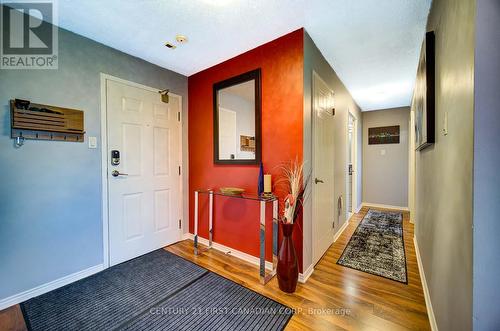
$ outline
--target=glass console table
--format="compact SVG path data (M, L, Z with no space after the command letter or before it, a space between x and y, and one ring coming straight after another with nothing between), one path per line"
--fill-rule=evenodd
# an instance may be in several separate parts
M197 255L207 250L212 248L213 228L213 202L214 196L221 196L234 199L242 199L260 202L260 225L259 236L260 252L259 263L260 267L259 271L260 275L260 282L265 285L276 273L278 249L278 226L277 222L278 214L278 200L275 196L269 197L265 197L256 195L248 194L235 195L225 194L219 191L211 190L195 190L194 231L194 253ZM209 219L208 226L209 244L207 249L201 251L198 247L198 199L200 194L208 195L209 199ZM272 269L268 274L265 267L266 262L265 259L266 218L266 203L272 203L273 207L272 240L272 250L273 254L272 263Z

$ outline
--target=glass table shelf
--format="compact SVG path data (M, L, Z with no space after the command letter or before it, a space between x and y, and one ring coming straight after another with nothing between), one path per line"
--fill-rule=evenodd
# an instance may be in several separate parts
M265 284L276 275L278 248L278 225L277 221L278 215L278 198L275 196L262 196L250 193L236 194L228 194L217 190L201 189L194 192L195 196L194 213L194 254L198 255L203 252L198 247L198 243L199 239L198 234L198 217L199 210L198 205L199 195L208 195L209 200L208 245L207 250L212 248L213 240L213 221L214 217L213 204L214 197L219 197L231 199L243 199L251 201L255 201L260 204L259 235L259 244L260 248L259 259L259 274L261 283ZM272 203L273 207L273 219L271 231L272 233L272 250L273 254L272 263L272 271L266 272L265 250L266 226L266 203Z
M201 194L212 194L218 196L224 196L230 198L236 198L250 200L258 201L271 202L278 200L278 199L275 195L269 196L259 195L255 193L245 193L247 192L240 194L231 194L220 192L222 191L214 190L207 189L205 190L199 190L195 191Z

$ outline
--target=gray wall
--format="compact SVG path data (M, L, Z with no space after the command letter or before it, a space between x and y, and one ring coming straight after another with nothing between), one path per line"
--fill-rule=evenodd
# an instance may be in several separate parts
M364 112L363 119L363 202L368 203L380 204L403 207L408 207L408 147L409 132L408 132L410 107L402 107L392 109ZM368 129L374 127L389 126L400 125L400 144L368 145ZM385 155L381 154L385 151Z
M101 206L101 149L88 149L87 136L97 136L100 145L100 72L153 87L168 88L173 92L183 96L183 108L186 116L187 96L187 78L183 76L148 63L64 30L59 30L59 70L0 70L0 271L0 300L4 298L90 267L103 263L103 248ZM34 102L85 110L86 143L76 143L28 140L22 148L16 149L10 136L10 114L7 103L14 98L28 99Z
M433 0L426 30L436 30L436 143L428 148L416 153L416 208L415 231L425 275L437 324L440 330L472 330L472 177L473 155L473 119L474 41L474 29L475 1ZM444 113L448 111L448 135L442 135Z
M474 232L473 243L474 261L473 284L474 295L473 300L473 325L475 330L500 330L500 287L499 283L500 267L499 247L500 229L500 223L495 211L500 204L500 177L498 173L500 162L500 145L498 137L500 130L500 95L499 91L500 81L500 2L496 0L478 0L476 6L476 39L474 85L475 92L474 127L474 202L473 211Z
M343 196L345 201L346 190L347 156L347 138L348 110L356 117L358 124L358 160L357 172L358 194L357 201L361 204L362 164L362 157L361 138L363 126L360 109L333 69L328 63L308 34L304 31L304 152L303 157L305 164L305 174L310 173L312 162L312 81L313 70L320 76L335 94L335 106L336 112L334 117L335 127L334 145L335 151L335 182L334 186L335 198L332 202L335 206L335 217L338 213L336 201L339 196ZM312 263L312 204L310 198L305 200L304 209L304 219L303 223L304 245L303 265L305 271ZM337 230L346 222L345 205L340 217L336 220ZM308 195L310 197L310 185Z

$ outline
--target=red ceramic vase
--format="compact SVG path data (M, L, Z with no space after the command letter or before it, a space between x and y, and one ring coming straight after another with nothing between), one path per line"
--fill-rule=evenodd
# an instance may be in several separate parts
M280 222L283 235L283 237L278 256L277 276L279 287L282 291L289 293L295 292L299 274L297 258L292 238L294 224L287 224Z

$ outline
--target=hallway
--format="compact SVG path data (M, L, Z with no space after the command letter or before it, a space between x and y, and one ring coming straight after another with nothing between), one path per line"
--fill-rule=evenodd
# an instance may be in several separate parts
M305 284L299 283L295 294L289 294L279 291L276 277L264 287L259 283L257 267L234 257L230 257L213 249L197 257L193 255L193 241L186 240L167 247L166 250L174 253L277 301L297 310L287 326L286 330L420 330L430 330L413 241L413 225L409 221L409 212L403 212L403 225L408 278L408 285L341 266L336 263L359 223L368 211L369 207L363 207L360 212L353 215L348 226L315 267L314 272Z

